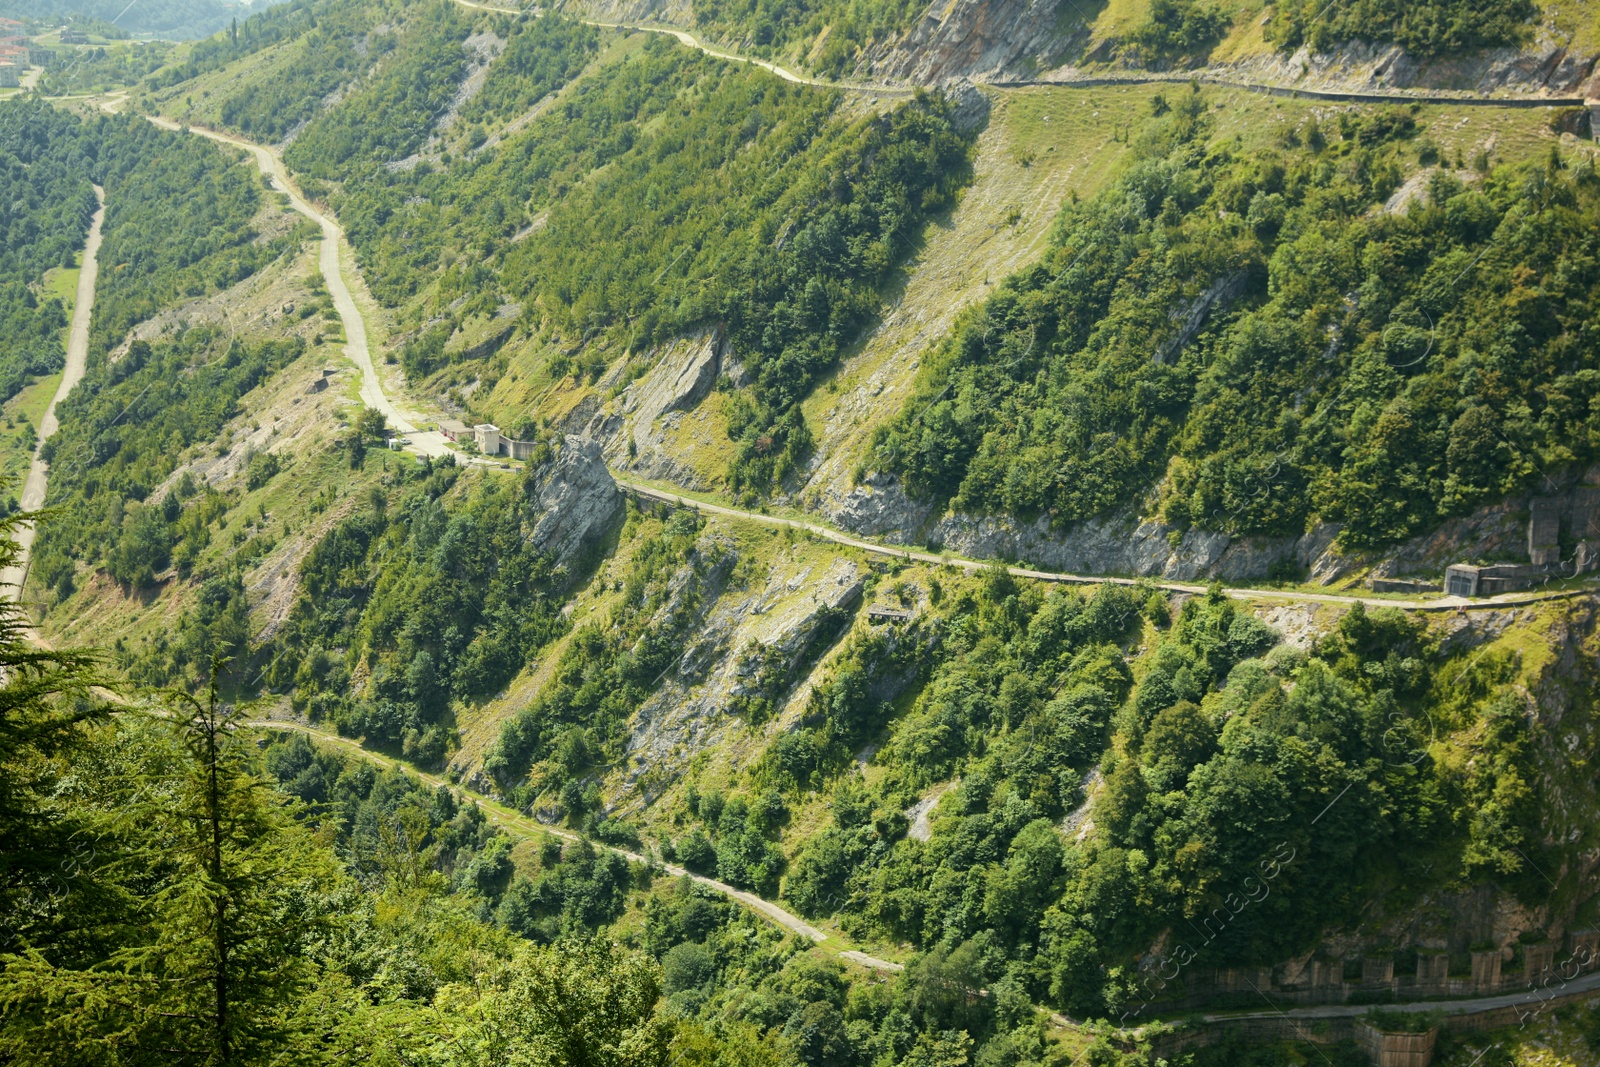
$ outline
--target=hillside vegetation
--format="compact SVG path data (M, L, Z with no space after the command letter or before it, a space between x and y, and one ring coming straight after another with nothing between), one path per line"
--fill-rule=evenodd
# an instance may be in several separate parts
M58 406L47 504L20 607L0 608L0 1059L57 1064L421 1063L443 1067L1212 1067L1368 1060L1321 1020L1276 1044L1182 1014L1420 998L1413 972L1438 968L1452 997L1521 989L1600 918L1596 831L1600 624L1586 577L1537 600L1412 611L1428 595L1293 589L1298 560L1260 587L1053 582L941 553L896 558L801 526L808 510L903 541L950 529L1069 537L1085 527L1168 542L1325 534L1377 561L1423 539L1437 548L1600 465L1593 334L1600 183L1570 115L1488 107L1366 105L1181 83L873 92L791 81L651 32L425 0L289 0L140 68L116 51L52 87L138 77L126 99L0 101L0 325L6 470L20 470L60 363L65 292L100 184L107 203L86 377ZM1274 50L1364 34L1446 62L1483 43L1525 43L1541 10L1337 5L1275 8L1162 0L1066 14L1048 31L1087 64L1179 68L1254 34ZM669 14L720 47L840 75L980 17L973 39L1027 22L1008 5L948 6L911 37L922 8L853 0L767 6L716 1ZM1600 1040L1593 1007L1528 1018L1525 1033L1442 1036L1435 1063L1581 1067ZM247 153L145 122L141 112L230 131L279 153L294 187L343 234L332 247ZM520 444L515 459L435 434L445 418L495 423ZM642 477L724 508L669 505L630 481ZM16 561L17 517L0 514L0 568ZM1382 1008L1372 1026L1432 1023ZM1397 982L1354 978L1362 959Z
M877 459L917 492L948 498L957 510L1049 516L1064 524L1140 503L1176 524L1243 534L1300 534L1317 520L1340 523L1348 546L1383 546L1595 459L1589 397L1597 372L1583 340L1597 296L1591 270L1598 187L1589 156L1493 169L1484 155L1473 169L1445 157L1401 109L1346 116L1326 130L1314 117L1285 133L1281 150L1243 154L1207 138L1204 96L1185 92L1138 135L1138 163L1114 189L1064 213L1053 250L965 320L926 365L918 393L877 443ZM1415 160L1433 168L1421 198L1406 211L1381 210Z
M612 361L696 327L722 322L736 340L750 384L735 397L729 430L737 449L727 476L734 492L770 493L810 454L811 436L798 405L875 312L881 290L915 243L924 221L948 206L967 175L965 145L939 98L921 98L869 119L839 114L839 94L785 83L759 71L702 57L658 36L618 51L500 145L473 151L497 120L572 83L598 47L595 33L551 18L487 24L510 42L502 62L527 72L510 98L497 63L458 117L470 125L454 156L409 160L427 142L464 67L460 46L469 24L450 8L418 8L374 80L301 130L284 158L338 209L376 297L422 327L398 355L415 377L440 370L455 325L508 305L520 307L527 373L553 383L569 376L593 382ZM229 101L217 115L248 134L253 127ZM527 416L490 401L487 412L510 426Z
M268 8L278 0L255 0L239 3L226 3L221 0L141 0L136 4L119 3L114 0L0 0L0 16L36 21L46 24L89 21L114 27L126 33L151 34L180 40L208 37L256 11Z
M0 351L0 398L11 398L32 375L47 374L62 366L61 332L68 323L60 298L40 295L38 287L49 269L74 266L97 203L80 141L64 132L74 124L69 118L44 105L31 103L0 108L0 200L7 208L0 216Z

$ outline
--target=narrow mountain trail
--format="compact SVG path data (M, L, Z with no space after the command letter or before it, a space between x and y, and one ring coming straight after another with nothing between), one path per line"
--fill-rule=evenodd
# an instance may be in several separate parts
M446 788L461 801L478 805L493 824L521 837L548 834L570 841L588 840L573 832L543 824L499 802L467 790L437 775L422 771L401 761L373 751L350 739L300 723L269 719L250 720L246 725L257 728L298 732L309 736L322 743L348 751L382 767L401 770L436 788ZM903 969L900 964L874 957L854 949L843 949L829 945L830 935L766 899L717 880L627 849L590 841L595 846L637 863L657 864L673 877L686 877L737 901L782 928L830 948L840 958L874 970L891 972Z
M1587 101L1582 97L1500 97L1483 94L1425 90L1369 91L1301 88L1291 85L1240 79L1226 68L1203 68L1175 73L1158 72L1036 79L1001 79L984 83L998 89L1037 87L1069 90L1152 84L1187 84L1194 82L1273 95L1294 96L1339 102L1495 106L1516 108L1582 106ZM905 96L927 87L824 79L801 75L769 61L714 49L687 31L675 27L628 22L611 22L578 18L577 22L603 29L627 29L670 36L714 58L756 66L792 83L865 94ZM507 15L543 14L542 8L519 9L466 0L454 0L461 7Z
M883 544L859 538L818 523L732 508L670 493L612 471L613 479L626 491L642 498L751 522L801 530L835 543L880 555L917 562L956 567L971 572L989 568L995 564L952 554L939 554ZM1503 608L1594 593L1593 583L1581 588L1522 594L1507 594L1477 599L1442 597L1436 600L1402 600L1285 590L1267 590L1244 587L1223 587L1223 593L1232 599L1251 601L1283 600L1292 602L1401 608L1407 610L1436 612ZM1127 578L1076 574L1009 566L1005 570L1013 576L1065 584L1102 584L1134 586L1143 580ZM1155 588L1187 594L1205 594L1211 587L1201 584L1153 582Z
M294 209L318 225L323 230L318 264L347 337L343 353L362 371L361 403L384 413L389 425L407 438L408 450L426 456L445 456L453 450L440 432L419 430L417 417L398 408L386 394L371 355L365 322L345 277L340 252L347 244L343 230L333 218L318 211L297 191L279 155L270 148L237 137L196 126L185 126L159 116L147 116L154 125L172 131L188 130L197 135L250 152L273 188L286 195Z
M687 31L671 27L628 22L611 22L587 19L576 19L580 23L602 29L624 29L670 36L687 46L714 58L758 67L788 82L826 88L879 95L909 96L917 90L913 87L859 82L832 81L801 75L769 61L714 49ZM526 11L476 2L472 0L454 0L458 5L471 9L509 15L524 15Z
M60 428L56 413L57 406L85 375L89 334L98 276L98 260L105 209L105 194L102 187L94 186L99 206L92 217L79 274L62 378L41 420L36 446L20 497L21 511L36 511L43 507L47 493L48 465L41 456L45 443ZM18 564L0 574L0 592L12 591L19 600L31 558L31 548L36 536L35 524L29 522L18 531L20 554Z

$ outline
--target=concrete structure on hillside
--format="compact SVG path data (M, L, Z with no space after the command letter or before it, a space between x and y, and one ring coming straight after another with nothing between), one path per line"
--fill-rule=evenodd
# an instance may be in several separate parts
M1530 515L1528 527L1528 550L1530 564L1540 567L1558 563L1560 558L1560 502L1557 498L1533 498L1530 502Z
M480 454L487 456L505 455L518 460L528 460L532 457L539 442L515 440L504 435L498 426L491 423L483 423L470 427L455 419L441 419L438 424L440 432L448 439L458 444L472 443Z
M1464 562L1450 565L1445 572L1445 594L1463 597L1487 596L1533 588L1554 579L1567 578L1600 570L1600 486L1579 486L1562 496L1534 497L1529 499L1526 538L1528 562L1475 565ZM1571 552L1564 556L1562 547L1564 531Z

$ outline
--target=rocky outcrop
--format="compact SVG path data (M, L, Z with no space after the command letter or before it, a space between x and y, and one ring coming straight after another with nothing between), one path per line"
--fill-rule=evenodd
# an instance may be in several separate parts
M1056 528L1044 517L1027 523L1008 516L940 512L934 502L910 498L896 477L878 471L848 489L827 489L817 495L817 509L832 523L851 532L896 543L942 546L972 558L1013 560L1042 569L1075 573L1125 575L1183 581L1216 578L1226 581L1260 580L1289 565L1317 584L1330 585L1365 567L1377 578L1442 574L1447 565L1465 560L1527 559L1527 496L1519 496L1483 508L1381 552L1342 552L1335 544L1340 526L1321 522L1301 537L1233 537L1226 533L1192 528L1184 531L1155 519L1142 519L1130 511ZM1561 514L1563 535L1569 543L1585 538L1600 539L1600 467L1568 476L1549 491Z
M744 378L744 370L727 359L727 345L722 330L714 328L673 340L653 354L653 368L589 418L585 433L601 442L607 461L617 469L631 471L650 478L669 481L691 489L708 489L698 474L674 456L668 438L686 412L693 410L711 392L720 374L736 372Z
M540 513L528 537L536 548L553 556L556 566L571 572L599 546L623 515L624 499L605 465L598 442L574 435L566 435L557 456L534 473L528 491Z
M914 28L901 39L874 50L856 73L934 86L965 77L984 81L1031 67L1049 65L1048 58L1059 45L1058 14L1063 2L1056 0L934 0Z
M1219 306L1225 307L1243 293L1248 282L1248 275L1241 272L1219 279L1204 291L1186 307L1173 313L1172 320L1182 322L1179 331L1162 344L1153 358L1153 363L1162 364L1189 344L1205 321L1213 308Z
M1562 42L1545 38L1526 48L1506 47L1434 57L1415 57L1396 45L1350 40L1334 51L1318 53L1305 46L1292 53L1266 53L1229 68L1213 68L1219 76L1229 71L1243 77L1300 88L1327 91L1366 92L1396 90L1462 91L1481 94L1504 93L1532 96L1571 96L1580 93L1595 69L1596 55L1570 51Z
M777 697L788 710L804 704L810 680L797 678L820 638L834 632L823 628L859 601L863 583L855 563L841 558L820 569L810 562L778 560L761 587L724 591L706 586L708 608L680 658L655 694L636 711L630 732L628 768L612 794L620 807L650 802L677 777L692 756L711 747L741 746L753 752L765 743L766 731L750 731L736 709L741 698ZM769 729L781 729L795 718L786 710L769 723Z
M1268 578L1275 566L1290 561L1326 585L1346 575L1355 561L1339 554L1332 544L1338 527L1323 524L1301 538L1232 538L1226 533L1193 529L1186 532L1160 521L1139 519L1128 513L1078 523L1061 530L1044 518L1025 523L1006 516L984 516L947 512L936 517L933 503L911 499L895 477L877 472L847 492L823 495L820 506L831 522L852 532L898 543L940 545L970 557L1015 560L1043 569L1088 574L1120 574L1183 581L1215 577L1230 581Z
M1536 788L1544 813L1539 821L1548 847L1565 851L1564 870L1548 872L1561 885L1593 885L1600 874L1600 848L1594 847L1596 813L1600 811L1600 781L1592 770L1600 749L1600 612L1592 598L1570 601L1551 623L1544 642L1551 658L1529 689L1528 704L1534 722L1533 741L1540 780ZM1575 899L1569 897L1552 915L1548 934L1557 942L1574 918ZM1588 848L1572 847L1581 840Z

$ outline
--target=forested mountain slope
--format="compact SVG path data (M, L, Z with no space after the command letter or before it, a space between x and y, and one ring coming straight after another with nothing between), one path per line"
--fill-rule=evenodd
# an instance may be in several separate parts
M35 301L80 244L86 181L107 191L90 369L47 446L52 507L23 592L53 647L103 647L102 679L160 715L102 714L76 675L55 704L17 703L44 731L7 742L6 833L37 833L37 862L17 863L0 972L0 1041L72 1062L142 1063L155 1043L226 1060L855 1066L1366 1062L1352 1020L1282 1033L1182 1021L1182 1011L1337 1009L1509 993L1587 969L1596 913L1596 627L1593 580L1566 573L1514 603L1382 595L1357 583L1401 571L1435 581L1445 561L1581 557L1578 503L1594 496L1594 144L1567 111L1472 104L1339 101L1143 77L1236 61L1247 26L1267 58L1375 35L1436 63L1495 63L1478 46L1529 50L1574 9L1499 8L1469 25L1449 3L1386 21L1367 8L1240 10L1181 4L1062 13L1047 5L603 6L528 16L412 0L293 0L190 46L113 98L0 103L17 202L15 284ZM356 307L334 306L311 228L245 156L180 130L188 121L265 144L345 237L334 259ZM816 538L785 518L823 521L886 540L1120 578L1079 586ZM493 422L515 445L488 457L471 436L430 457L361 401L386 394L436 427ZM1528 1037L1439 1035L1435 1063L1535 1062ZM721 48L845 81L797 82L657 34L570 18L679 25ZM1528 1024L1580 1064L1594 1011L1537 1009ZM1038 74L1071 61L1114 84L940 86L944 76ZM47 309L16 372L22 402L58 359ZM1531 498L1561 500L1554 546L1530 541ZM1374 1032L1428 1030L1426 1013L1359 1016ZM723 505L700 513L631 488L645 482ZM237 833L221 846L195 835L223 805ZM1254 587L1159 586L1127 576L1254 581ZM216 991L227 937L241 947L233 992ZM775 926L709 882L790 913ZM373 365L344 345L359 314ZM232 785L210 802L199 784L217 767Z

